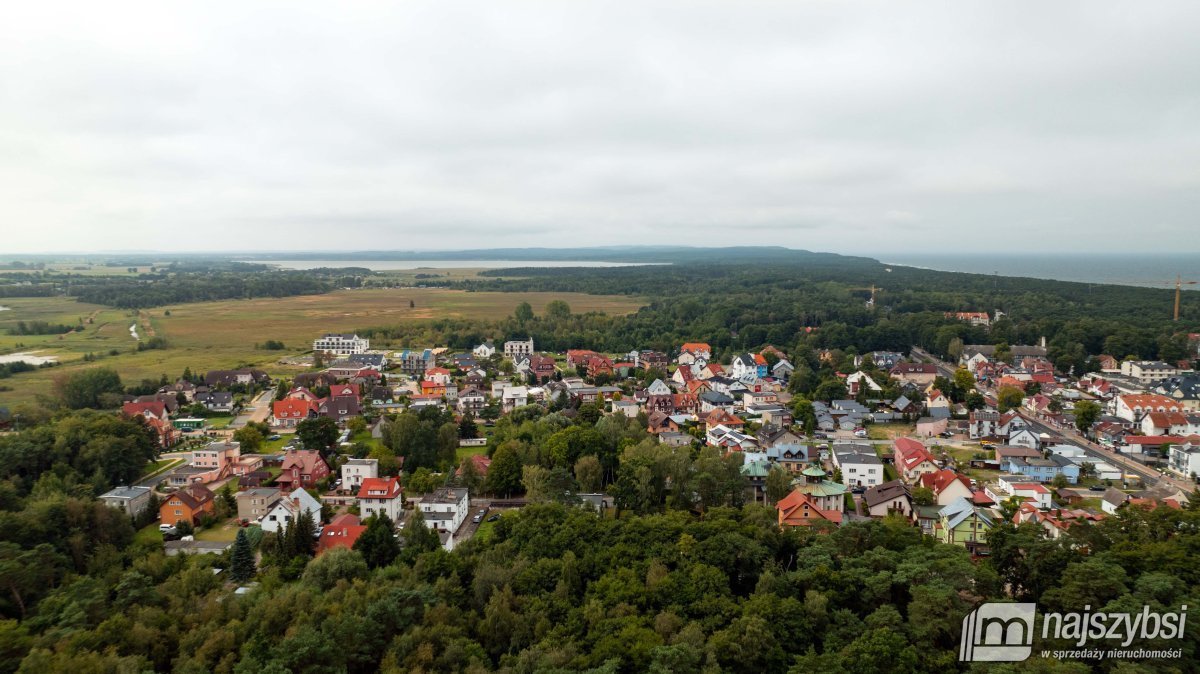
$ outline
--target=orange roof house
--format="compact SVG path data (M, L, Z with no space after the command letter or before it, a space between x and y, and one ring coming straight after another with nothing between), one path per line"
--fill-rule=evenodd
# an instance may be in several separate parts
M272 413L273 425L281 427L294 427L302 421L316 414L316 405L314 401L298 398L290 398L273 402Z
M335 518L326 526L322 530L317 550L317 556L333 548L351 548L367 527L363 525L358 517L352 514L342 514Z
M185 521L193 525L197 524L203 515L212 513L215 508L213 492L202 485L191 485L173 493L163 501L160 507L161 524L174 526L181 521Z
M819 508L809 495L798 489L776 503L778 522L781 527L792 526L839 526L842 521L843 512L835 510L826 510Z

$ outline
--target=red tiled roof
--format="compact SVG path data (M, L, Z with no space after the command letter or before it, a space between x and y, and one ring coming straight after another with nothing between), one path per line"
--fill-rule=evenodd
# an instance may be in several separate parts
M906 472L918 466L925 461L936 463L923 444L912 438L901 437L894 440L894 448L895 462L902 471Z
M939 494L956 481L960 482L970 491L971 487L970 483L970 479L949 469L943 469L933 473L927 473L920 476L919 480L919 484L924 487L931 489L935 495Z
M359 498L395 498L401 495L403 491L398 478L392 477L388 478L364 478L357 496Z
M311 411L315 411L315 403L311 401L294 398L291 398L273 402L273 416L277 419L301 419L307 416Z
M681 352L696 353L701 351L711 353L712 350L709 344L705 343L684 343L681 347Z
M141 415L147 417L152 416L160 418L166 416L165 404L160 401L154 401L150 402L128 402L123 404L122 408L122 412L125 416L132 417Z
M323 528L317 550L317 555L334 548L352 548L354 544L367 527L361 523L358 517L352 514L344 514L335 518Z

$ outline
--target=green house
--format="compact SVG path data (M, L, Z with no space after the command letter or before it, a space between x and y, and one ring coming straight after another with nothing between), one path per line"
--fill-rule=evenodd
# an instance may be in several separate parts
M994 523L992 514L985 509L977 506L964 496L941 508L937 534L937 538L945 543L966 547L974 555L987 554L987 536Z

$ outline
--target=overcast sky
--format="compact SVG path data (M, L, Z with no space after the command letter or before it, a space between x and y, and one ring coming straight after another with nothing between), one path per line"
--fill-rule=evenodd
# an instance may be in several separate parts
M1200 251L1200 3L1012 2L644 2L314 3L310 2L5 2L0 18L0 251L417 249L677 243L699 245L765 244L853 253L900 251Z

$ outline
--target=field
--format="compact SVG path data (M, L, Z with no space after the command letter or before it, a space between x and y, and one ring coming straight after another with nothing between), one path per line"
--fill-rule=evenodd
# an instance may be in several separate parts
M509 315L524 300L539 314L551 300L566 300L574 312L599 311L616 314L635 312L643 303L636 298L568 293L521 293L475 292L438 288L345 290L319 295L196 303L157 308L139 313L76 302L69 298L6 298L0 303L11 310L0 311L0 354L28 352L57 357L62 365L0 380L0 406L16 404L50 392L55 375L96 364L115 368L128 384L145 378L176 377L187 367L198 373L211 369L253 366L280 373L289 371L276 361L308 350L314 338L325 332L352 331L366 327L449 318L499 319ZM79 331L64 335L15 336L6 333L21 320L80 325ZM159 336L168 339L169 349L138 351L128 329L137 322L140 337ZM282 341L288 348L283 351L258 350L254 345L269 340ZM100 358L92 364L82 361L88 352Z

